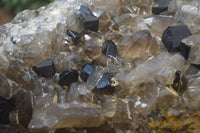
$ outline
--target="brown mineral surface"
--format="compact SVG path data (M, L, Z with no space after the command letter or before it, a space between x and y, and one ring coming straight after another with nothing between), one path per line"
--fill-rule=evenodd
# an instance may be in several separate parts
M56 0L45 7L34 10L26 10L19 13L16 16L11 22L0 26L0 133L147 133L163 133L174 132L195 133L200 132L200 23L200 0Z

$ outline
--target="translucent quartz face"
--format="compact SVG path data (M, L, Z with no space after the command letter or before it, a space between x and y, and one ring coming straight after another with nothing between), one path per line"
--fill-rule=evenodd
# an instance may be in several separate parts
M19 13L16 16L10 23L0 26L0 130L4 133L10 132L51 133L124 133L140 132L142 133L149 132L199 132L200 124L200 116L199 112L200 106L200 72L200 23L199 19L200 15L200 5L199 0L171 0L170 3L162 5L162 0L158 0L156 5L155 0L57 0L44 7L34 10L26 10ZM170 27L186 27L179 30ZM168 50L173 47L176 50ZM182 35L187 32L188 34Z

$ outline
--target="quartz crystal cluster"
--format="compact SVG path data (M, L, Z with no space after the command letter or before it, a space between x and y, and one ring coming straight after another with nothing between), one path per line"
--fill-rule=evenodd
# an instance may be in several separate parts
M199 0L57 0L44 7L34 10L26 10L18 14L10 23L0 26L0 133L124 133L167 132L200 132L200 53L200 4Z

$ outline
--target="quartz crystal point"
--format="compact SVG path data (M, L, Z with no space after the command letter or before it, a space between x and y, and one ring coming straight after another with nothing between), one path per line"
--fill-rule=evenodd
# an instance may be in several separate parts
M90 133L122 133L139 132L143 133L150 132L199 132L200 122L200 77L199 30L200 25L199 16L200 2L197 0L171 0L167 10L156 15L152 13L153 6L157 0L55 0L47 6L34 10L26 10L18 14L10 23L0 26L0 95L1 99L0 110L0 118L7 125L0 123L0 133L59 133L72 132L81 133L85 132ZM55 65L56 71L54 75L44 78L31 68L34 66L38 69L37 64L51 58ZM102 52L102 45L107 40L111 40L117 45L117 53L115 58L108 58ZM177 52L168 52L162 41L162 35L169 26L172 34L166 41L176 42L172 45L179 45ZM73 33L66 35L67 28L83 35L79 44L79 45L70 45L70 40L75 44L73 38L78 36ZM172 27L178 27L186 24L191 33L185 34L186 30L174 31ZM94 71L84 69L84 65L94 61L96 62ZM82 76L82 82L78 71L85 71L89 76ZM14 110L8 110L10 103L14 106ZM115 87L118 83L114 81L119 81L119 86ZM108 92L112 87L114 91ZM42 68L42 72L48 70ZM3 106L8 103L9 106ZM158 11L165 7L161 7Z
M159 49L159 46L155 39L148 30L142 30L140 31L130 35L124 36L120 41L118 47L119 56L129 61L132 61L136 59L137 58L141 58L139 59L145 60L149 58L149 57L156 56Z
M97 105L89 105L82 103L74 102L70 102L72 103L57 104L53 104L48 107L44 117L39 122L42 124L39 126L42 126L50 128L60 128L79 127L96 127L100 126L103 121L102 117L101 116L101 106ZM39 128L38 127L39 125L36 124L37 121L32 120L29 125L29 127Z
M176 26L169 26L163 33L162 37L162 41L169 52L171 52L180 51L181 44L182 46L181 40L191 35L191 33L187 26L185 25L180 25Z
M156 1L152 7L152 13L155 14L159 14L164 11L167 11L168 10L168 6L171 0L159 0L157 1Z
M51 77L55 74L55 70L53 60L49 59L50 60L46 60L42 62L36 66L33 67L33 69L36 73L38 76L45 77Z

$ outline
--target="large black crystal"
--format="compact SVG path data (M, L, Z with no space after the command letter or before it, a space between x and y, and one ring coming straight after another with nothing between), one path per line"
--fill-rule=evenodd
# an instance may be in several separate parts
M152 13L155 14L159 14L164 11L167 11L168 9L169 4L171 0L159 0L157 1L156 1L152 7Z
M75 43L73 44L77 44L79 41L81 37L81 36L78 32L68 29L67 31L67 35L71 37L73 42Z
M46 60L37 65L33 67L33 69L38 76L45 77L52 77L55 73L56 72L54 66L53 60L49 59L47 60Z
M91 31L98 32L99 21L98 17L95 16L91 14L91 15L86 14L84 15L83 26L85 30L87 30Z
M162 41L169 52L173 52L180 51L181 47L183 44L181 42L182 39L191 35L191 33L187 26L185 25L180 25L176 26L169 26L163 33L162 37Z
M70 68L71 69L68 69L63 72L59 75L59 80L58 84L61 85L68 86L72 83L78 81L78 77L79 75L78 71L75 70Z
M117 55L117 47L113 41L112 40L108 40L104 42L102 49L102 53L107 56L109 56L116 57Z
M89 76L90 75L95 72L93 71L95 70L94 67L94 65L86 64L81 71L80 76L83 81L87 81L87 80Z
M16 108L16 107L12 100L8 100L1 97L0 98L0 124L9 124L10 122L9 117L9 113L15 110Z

